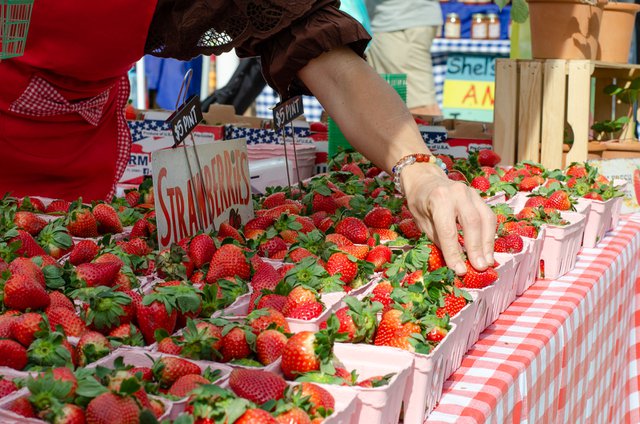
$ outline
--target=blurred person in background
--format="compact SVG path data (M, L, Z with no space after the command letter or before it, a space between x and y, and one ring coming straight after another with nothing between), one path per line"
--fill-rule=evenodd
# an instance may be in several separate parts
M442 114L437 103L430 51L431 45L443 22L441 9L437 0L366 0L373 34L373 39L367 52L369 62L380 74L407 74L407 105L411 112L417 114L438 116Z

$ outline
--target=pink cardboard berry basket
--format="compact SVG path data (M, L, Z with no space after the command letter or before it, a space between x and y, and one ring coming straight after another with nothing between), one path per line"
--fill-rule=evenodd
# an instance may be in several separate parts
M474 300L469 303L457 314L451 318L450 322L455 325L457 333L454 342L451 347L451 354L446 362L445 375L445 379L449 378L459 367L463 358L470 346L476 343L479 335L475 330L479 323L478 311L479 307L479 303L477 299L478 293L469 293Z
M535 283L538 274L538 270L543 247L546 228L544 226L539 229L537 238L524 238L526 253L516 274L517 289L515 293L519 296L523 294L529 287Z
M345 424L358 423L357 414L358 401L355 392L351 389L352 388L332 385L324 385L318 384L327 390L333 397L335 401L334 412L322 421L323 424ZM300 383L290 382L289 385L296 385Z
M523 209L528 199L528 196L532 193L528 192L517 192L512 198L507 201L507 203L516 213Z
M483 199L485 203L491 206L493 206L499 204L506 203L507 201L505 192L501 191L490 197L484 198Z
M356 409L351 423L390 424L397 424L401 410L403 397L409 376L413 369L414 357L410 352L390 347L361 344L338 343L334 344L334 353L338 361L350 372L356 370L359 380L390 374L395 374L386 386L371 388L365 388L357 386L347 387L356 394ZM337 386L321 384L325 389L330 390Z
M586 219L585 228L582 245L586 248L595 248L599 242L605 235L612 221L612 216L613 208L616 198L613 198L607 201L600 201L581 198L577 203L590 203L590 208Z
M561 212L562 217L570 223L565 226L546 225L545 237L540 262L540 269L539 274L540 278L551 279L559 278L569 272L574 268L581 245L585 228L586 220L585 216L572 212Z
M495 284L499 286L498 297L499 304L495 306L499 308L498 315L506 310L509 306L516 298L516 274L518 265L522 258L522 254L515 255L504 253L495 253L494 256L496 260L500 265L497 269L499 277Z
M150 352L134 348L119 348L107 356L89 365L87 368L94 368L98 366L109 368L114 367L117 358L122 357L125 365L131 365L135 367L152 367L154 360L167 356L174 357L177 356L156 352ZM207 368L220 371L220 378L213 383L219 385L227 381L232 369L231 367L218 363L202 361L198 361L186 359L198 365L203 373ZM187 397L169 402L170 408L166 414L169 419L175 419L184 411L188 401Z
M426 418L435 407L442 395L446 369L445 364L445 358L451 358L451 350L457 336L456 325L451 323L451 329L445 337L429 355L414 353L414 364L413 371L409 376L403 399L404 405L403 424L422 424Z

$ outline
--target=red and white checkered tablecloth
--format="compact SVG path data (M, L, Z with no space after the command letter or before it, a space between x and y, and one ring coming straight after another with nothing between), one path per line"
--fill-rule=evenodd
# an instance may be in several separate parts
M637 276L640 266L640 214L623 218L618 228L604 239L598 249L582 249L576 270L555 281L540 280L518 299L482 334L481 338L464 359L460 369L446 382L443 397L426 422L430 424L451 423L623 423L640 423L640 281Z

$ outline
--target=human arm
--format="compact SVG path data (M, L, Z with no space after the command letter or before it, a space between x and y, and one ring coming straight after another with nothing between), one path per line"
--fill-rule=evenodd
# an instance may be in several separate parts
M429 152L410 113L400 98L390 86L376 74L372 68L349 48L337 48L323 54L312 60L298 72L298 76L309 90L316 96L327 111L336 121L355 149L390 174L393 167L402 157L411 154ZM461 248L457 238L457 221L462 225L467 253L473 266L481 271L493 262L493 246L495 234L495 215L474 190L461 183L452 181L435 165L427 163L417 163L404 168L401 175L401 183L411 211L419 227L441 247L447 264L460 275L466 272Z

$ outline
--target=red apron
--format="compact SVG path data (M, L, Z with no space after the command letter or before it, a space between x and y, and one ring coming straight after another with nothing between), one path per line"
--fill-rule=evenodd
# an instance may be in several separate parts
M0 197L7 191L17 196L35 195L72 200L81 195L85 201L111 198L115 184L124 171L129 158L131 137L123 114L129 94L128 70L142 56L149 26L156 6L156 0L112 0L87 3L81 0L36 0L24 56L0 62Z

